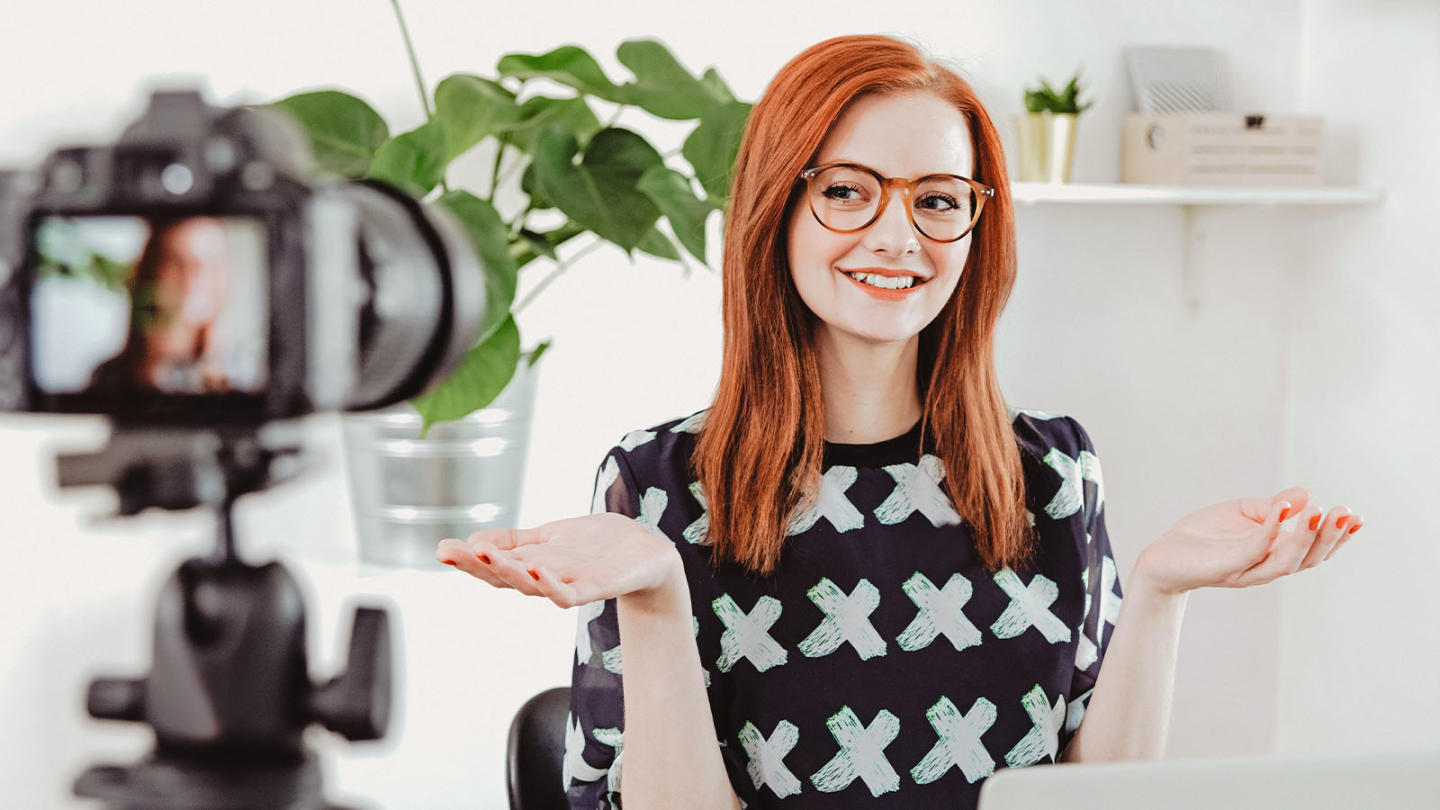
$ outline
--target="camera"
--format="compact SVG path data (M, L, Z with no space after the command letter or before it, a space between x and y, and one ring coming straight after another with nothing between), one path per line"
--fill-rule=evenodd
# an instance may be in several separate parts
M118 492L121 516L151 509L213 508L217 524L214 553L182 562L160 589L154 620L152 670L141 677L100 677L90 683L86 710L97 719L145 723L155 731L155 749L139 764L91 766L74 781L74 792L118 810L216 808L328 809L315 756L302 741L305 728L317 723L353 741L383 738L391 706L389 615L380 607L355 609L345 671L315 684L309 676L302 591L277 560L254 566L240 558L231 515L236 499L297 474L302 449L287 437L285 421L320 411L375 409L421 394L455 368L477 339L484 299L484 270L461 222L453 215L379 182L317 177L311 170L309 140L285 114L263 107L214 108L191 90L153 92L147 109L113 144L57 148L35 170L0 171L0 411L108 415L114 427L108 444L99 451L58 457L59 486L109 485Z
M250 426L325 410L369 410L409 399L449 372L473 344L484 292L482 271L462 225L445 209L420 203L383 183L314 178L307 167L309 143L283 114L263 107L211 108L194 92L156 92L146 112L111 146L59 148L34 172L0 173L0 410L108 414L119 423L160 426Z

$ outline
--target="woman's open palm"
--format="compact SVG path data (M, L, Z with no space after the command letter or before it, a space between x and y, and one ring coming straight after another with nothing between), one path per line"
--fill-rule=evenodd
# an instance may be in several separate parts
M499 588L511 588L528 595L544 597L565 608L657 588L683 573L679 555L671 541L650 531L631 518L618 513L604 512L586 516L557 520L529 529L500 528L477 531L464 541L447 537L437 545L436 558Z

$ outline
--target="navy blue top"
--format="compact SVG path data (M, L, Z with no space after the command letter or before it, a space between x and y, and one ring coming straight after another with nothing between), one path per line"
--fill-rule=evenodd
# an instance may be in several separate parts
M946 474L938 456L919 452L919 424L901 436L865 446L825 443L821 497L813 510L793 515L776 575L761 580L728 563L715 574L708 564L706 504L687 464L705 411L628 434L608 452L598 470L592 511L620 511L675 542L683 560L692 601L693 622L717 739L731 783L747 808L975 808L982 782L999 768L1054 763L1080 724L1122 601L1122 591L1105 527L1101 467L1088 435L1075 419L1040 411L1011 409L1027 486L1027 508L1041 540L1031 567L988 574L978 558L970 531L940 484ZM564 776L571 808L620 808L619 778L623 763L622 659L614 599L579 607Z

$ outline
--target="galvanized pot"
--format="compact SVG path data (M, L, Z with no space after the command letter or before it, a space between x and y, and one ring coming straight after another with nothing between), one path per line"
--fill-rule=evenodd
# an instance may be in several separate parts
M342 418L347 473L351 489L353 514L362 562L386 566L449 570L435 561L436 544L445 537L464 538L481 528L516 527L528 450L536 370L523 356L510 383L491 404L460 420L433 425L424 439L419 438L421 418L409 403L374 412L345 414Z

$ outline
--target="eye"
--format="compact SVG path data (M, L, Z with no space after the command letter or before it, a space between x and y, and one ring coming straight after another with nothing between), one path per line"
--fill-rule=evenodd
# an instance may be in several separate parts
M857 186L849 184L838 183L830 185L821 193L827 199L843 201L851 201L859 199L863 195L863 190Z
M937 193L932 193L922 198L916 202L916 207L931 210L954 210L960 207L956 199L948 195ZM932 202L938 202L939 206L934 206L928 205Z

